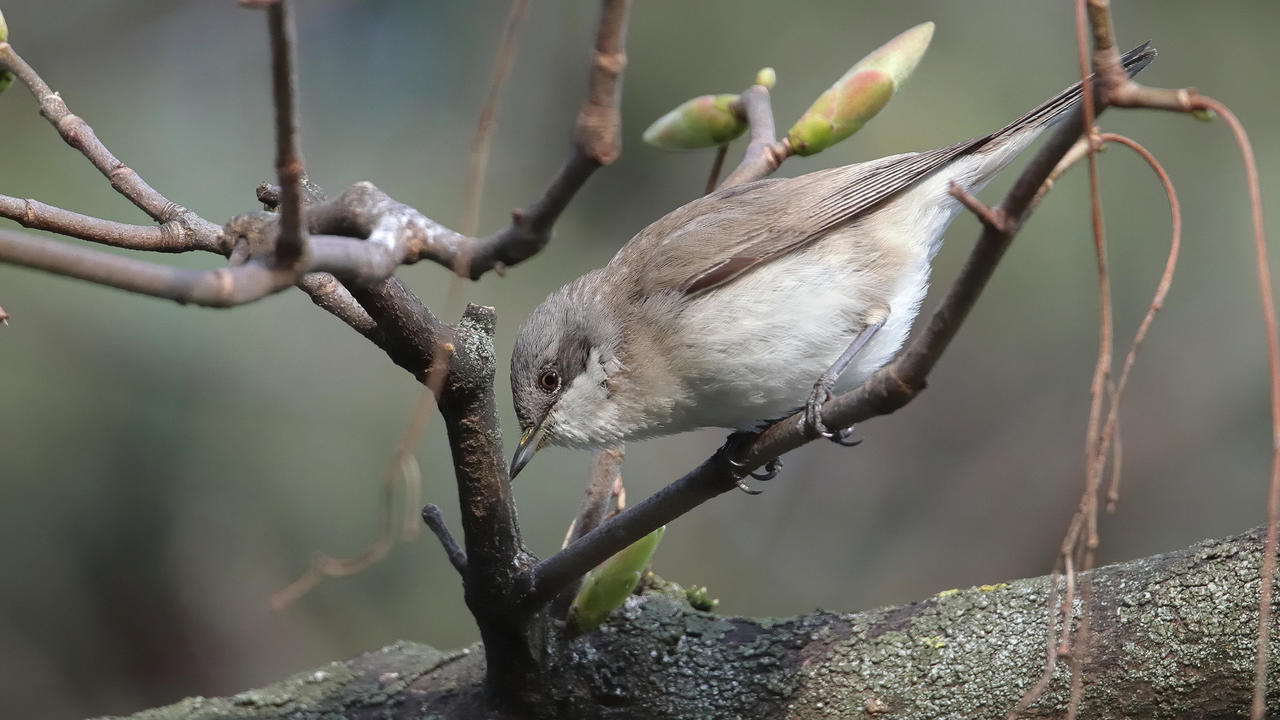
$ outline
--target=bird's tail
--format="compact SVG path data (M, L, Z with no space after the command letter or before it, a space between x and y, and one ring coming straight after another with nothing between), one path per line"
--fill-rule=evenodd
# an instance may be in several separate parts
M1081 82L1077 82L995 133L988 136L988 140L1011 136L1027 129L1040 130L1058 121L1079 102L1083 95ZM1158 54L1148 41L1129 51L1122 58L1123 66L1131 78L1145 68Z

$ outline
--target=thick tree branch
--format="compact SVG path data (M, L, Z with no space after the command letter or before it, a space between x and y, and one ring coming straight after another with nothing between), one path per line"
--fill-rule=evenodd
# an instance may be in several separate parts
M467 562L463 577L466 602L478 624L488 657L487 686L490 698L502 705L526 705L538 693L539 669L545 665L545 650L541 641L540 624L514 609L518 580L533 562L522 543L507 475L493 387L495 360L492 339L495 328L494 310L470 304L456 328L448 372L438 401L444 419L452 454L462 515Z
M600 629L574 639L558 659L534 714L561 719L752 717L762 720L837 717L912 720L960 717L982 720L1001 718L1038 676L1044 653L1045 601L1052 580L1043 577L947 592L908 605L846 614L826 613L763 621L700 612L660 591L633 598ZM1081 716L1103 720L1137 717L1236 717L1248 710L1252 680L1252 643L1262 548L1261 529L1242 536L1210 541L1179 551L1091 571L1092 660L1085 666ZM136 720L185 717L275 718L367 714L392 720L436 715L453 718L484 717L483 677L487 660L480 647L446 654L424 646L402 643L265 688L224 699L195 698L135 716ZM1043 695L1023 717L1058 718L1067 707L1070 680L1061 663ZM1280 714L1280 696L1269 696L1267 710ZM1280 669L1268 669L1273 682Z
M383 283L366 288L353 288L351 293L377 325L372 339L390 358L393 362L411 373L420 382L425 383L432 367L443 360L439 357L439 348L452 346L453 329L439 319L395 276Z

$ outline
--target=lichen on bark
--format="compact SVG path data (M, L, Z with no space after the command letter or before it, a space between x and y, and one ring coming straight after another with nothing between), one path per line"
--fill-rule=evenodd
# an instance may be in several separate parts
M928 718L1002 718L1041 673L1045 663L1049 577L943 592L910 605L844 614L820 612L790 618L752 619L697 611L664 583L629 599L601 628L559 644L532 718L863 718L881 720ZM1089 605L1091 631L1081 717L1098 718L1244 717L1249 707L1262 545L1260 529L1237 537L1206 542L1188 549L1102 568L1081 577L1092 584ZM266 688L220 699L196 698L134 716L135 720L238 718L483 718L484 657L479 646L448 653L413 643L402 643L300 675ZM1067 701L1068 663L1060 661L1052 684L1026 715L1033 718L1060 716ZM1269 695L1272 715L1280 714L1280 694ZM1276 688L1280 675L1274 662L1269 682Z

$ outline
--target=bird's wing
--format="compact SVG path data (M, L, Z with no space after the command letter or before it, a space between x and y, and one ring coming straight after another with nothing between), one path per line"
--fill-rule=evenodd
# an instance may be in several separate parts
M784 180L764 180L718 191L681 207L641 231L618 254L610 265L624 268L644 297L670 291L693 295L724 284L756 266L792 252L831 231L852 222L906 188L960 156L978 150L991 141L1046 126L1072 108L1083 93L1078 82L992 134L926 152L897 155ZM1131 76L1142 70L1157 54L1145 42L1122 56L1125 69Z
M635 287L644 297L672 291L692 296L726 283L757 266L790 253L834 229L847 224L987 138L982 138L926 152L897 155L863 163L825 170L790 179L758 181L718 191L687 204L648 226L623 247L610 264L634 272ZM646 259L627 261L628 256Z

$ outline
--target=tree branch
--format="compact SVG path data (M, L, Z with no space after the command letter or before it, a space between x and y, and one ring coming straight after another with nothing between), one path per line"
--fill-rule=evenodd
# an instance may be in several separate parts
M773 720L834 716L902 720L948 717L1000 719L1038 675L1043 660L1046 625L1042 610L1053 578L1042 577L946 592L908 605L847 614L823 613L764 621L700 612L660 590L632 599L600 629L573 639L547 678L540 711L559 720L586 718L678 718L745 717ZM1093 619L1091 659L1085 669L1081 716L1103 720L1137 717L1236 717L1247 710L1250 698L1257 568L1264 548L1261 529L1241 536L1205 542L1187 549L1087 572L1094 589L1088 612ZM422 645L402 643L268 687L222 699L199 698L134 716L136 720L179 717L275 718L350 714L350 707L381 718L482 717L485 710L482 689L487 658L479 646L447 654ZM1061 666L1024 718L1060 718L1068 703L1070 679ZM1280 714L1280 697L1272 695L1267 710ZM1267 672L1274 683L1280 670L1272 666Z
M522 575L534 560L523 548L508 480L493 387L495 360L492 342L496 316L492 309L470 304L456 328L448 372L438 403L447 431L457 483L467 560L464 576L465 601L477 622L488 655L486 687L491 698L500 704L523 705L538 692L538 669L545 665L545 650L528 615L514 612L512 596Z
M621 152L620 115L621 78L626 61L624 49L627 16L630 0L603 0L601 18L597 32L587 95L576 122L574 133L574 146L568 159L541 196L524 209L513 212L511 225L496 234L475 241L464 248L462 254L449 258L432 258L463 276L476 280L489 270L500 270L528 259L543 249L550 240L554 224L575 194L597 169L614 161Z
M273 101L275 115L276 170L281 189L280 204L280 228L275 250L278 263L288 268L303 260L307 247L306 228L303 219L304 206L303 189L304 167L298 140L297 84L295 48L297 35L290 0L279 0L267 7L272 63Z
M460 575L465 577L466 573L467 560L465 552L453 537L448 528L439 507L433 504L427 504L422 511L422 517L423 521L438 539L445 551L450 563Z
M601 449L593 454L589 478L578 513L571 524L564 543L565 548L599 526L613 508L621 508L620 496L622 489L621 467L625 451L620 447ZM552 605L551 612L552 617L563 619L581 586L582 578L577 578L562 591Z
M0 42L0 69L12 72L27 87L37 100L41 114L55 127L66 143L82 153L99 172L107 178L112 188L132 202L154 220L163 223L180 218L202 235L217 236L218 228L189 210L170 201L149 185L133 170L116 158L99 140L90 126L81 118L71 113L65 103L14 50L7 42Z
M348 289L344 286L330 273L317 272L304 274L297 284L311 299L313 303L336 317L367 338L373 339L377 324L357 301Z
M529 0L514 0L508 14L495 56L489 86L473 134L465 184L461 230L464 234L473 235L478 228L480 200L483 194L484 181L492 139L495 118L501 91L509 74L514 56L516 31L527 12Z
M48 205L33 199L21 199L0 195L0 217L11 219L28 228L48 231L116 247L145 251L176 253L196 250L224 254L223 249L226 243L220 228L211 224L190 225L187 218L176 218L155 226L142 226L116 222L85 215Z
M15 232L0 229L0 256L7 262L133 292L176 301L214 307L229 307L258 299L292 285L295 280L294 273L267 267L256 263L205 271L174 268L105 252L35 238Z
M788 140L776 141L775 120L771 106L769 89L765 85L755 84L741 94L733 108L747 119L750 130L750 140L741 162L718 188L723 189L760 179L774 172L786 158L793 154Z
M351 293L377 325L372 339L390 358L393 362L408 371L421 383L425 383L429 372L436 362L440 362L438 348L452 346L453 329L439 319L395 276L383 283L366 288L353 288Z

